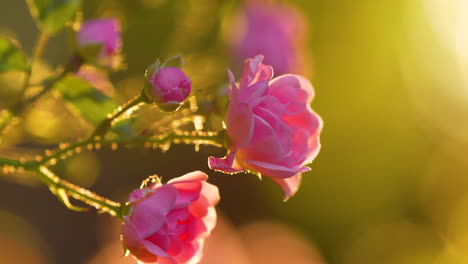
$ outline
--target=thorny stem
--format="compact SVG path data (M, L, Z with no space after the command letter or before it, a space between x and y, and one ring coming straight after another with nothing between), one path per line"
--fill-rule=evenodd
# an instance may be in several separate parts
M119 107L111 114L104 120L100 123L92 134L90 138L92 139L98 137L102 137L106 135L106 134L112 126L113 122L117 120L120 116L128 112L132 112L137 109L139 108L139 106L145 102L143 95L140 95L131 100L122 106Z
M195 131L193 132L171 132L161 136L154 138L139 137L127 138L104 139L97 137L75 143L70 145L64 144L60 145L56 150L46 151L46 155L37 160L32 162L42 165L52 165L59 159L63 159L77 152L80 152L82 148L94 149L93 148L99 149L104 146L110 146L113 148L120 144L131 145L141 145L146 147L159 146L163 146L167 144L174 143L199 144L221 147L223 143L223 138L220 133L212 132L207 132ZM1 158L0 160L0 165L2 165Z
M38 175L41 181L45 183L54 194L59 195L63 195L59 193L61 192L68 197L68 195L89 205L97 209L110 214L117 217L122 220L123 219L122 212L122 206L119 202L115 202L100 196L86 189L82 188L62 179L57 176L47 168L43 166L39 166L34 170ZM65 204L68 200L64 202ZM61 197L62 199L65 197Z
M37 43L34 50L33 55L30 62L29 68L26 74L23 86L20 92L19 99L19 105L23 99L25 93L30 84L30 81L34 64L39 60L43 53L47 44L49 37L47 33L43 32L41 32L38 38Z
M87 204L97 209L108 213L121 219L123 218L123 205L100 196L86 189L82 188L60 178L51 172L46 166L53 165L60 159L64 159L75 153L80 152L82 148L97 149L103 146L110 146L114 149L119 144L133 144L142 145L146 147L161 146L165 146L171 143L183 143L199 145L200 144L218 146L222 146L223 138L223 133L195 131L191 132L171 132L155 138L147 138L143 137L127 138L103 139L99 137L92 138L72 144L62 144L56 149L46 151L44 155L32 160L23 161L4 158L0 158L0 164L7 172L10 169L21 169L34 172L38 175L41 181L48 186L51 191L70 209L77 209L68 202L68 195Z

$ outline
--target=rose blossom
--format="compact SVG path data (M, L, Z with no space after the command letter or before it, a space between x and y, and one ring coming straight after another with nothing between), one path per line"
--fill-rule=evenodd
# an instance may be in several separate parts
M82 24L76 36L78 47L83 55L88 59L90 59L99 64L106 67L115 68L120 61L119 53L120 53L122 44L121 41L120 29L118 20L114 19L92 19L94 20L89 20ZM98 49L99 53L96 55L93 46L100 46ZM94 58L89 58L91 56Z
M158 70L147 80L152 85L150 92L151 96L156 104L164 111L173 111L177 109L185 100L190 94L191 90L191 84L190 80L182 70L176 67L164 67Z
M262 55L247 60L244 72L239 84L235 83L233 75L229 72L231 87L231 97L228 108L226 124L230 147L227 155L224 159L209 157L209 168L228 173L232 173L244 171L251 171L270 177L282 187L286 199L294 195L298 188L301 180L301 173L310 170L306 165L312 162L319 152L320 146L319 137L322 127L322 120L309 106L314 96L314 89L308 80L301 76L289 74L280 76L272 80L273 70L271 66L262 64Z
M303 49L300 45L303 41L306 32L304 20L301 13L297 10L289 6L276 3L270 3L266 1L248 1L238 16L231 28L235 32L230 34L230 41L233 53L239 63L246 59L260 54L264 56L264 62L274 68L277 75L289 73L299 73L303 71L303 62L301 60Z
M210 233L216 223L216 212L214 207L220 199L217 187L206 182L208 176L202 172L196 171L171 180L166 184L157 183L148 188L139 189L131 193L129 201L131 206L130 213L124 216L124 224L122 230L122 240L125 247L140 261L144 263L171 264L196 264L201 260L204 240Z

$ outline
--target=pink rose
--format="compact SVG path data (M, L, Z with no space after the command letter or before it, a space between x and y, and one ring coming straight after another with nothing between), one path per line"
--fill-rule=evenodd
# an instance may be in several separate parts
M305 25L303 17L297 10L285 5L269 3L265 1L250 1L235 21L233 26L234 32L230 41L234 55L240 63L247 59L255 56L259 54L263 55L265 63L270 65L274 68L277 75L289 73L297 73L302 71L302 63L301 58L303 54L300 44L303 40L305 33Z
M148 80L152 87L150 91L151 96L156 104L164 111L173 111L177 109L185 100L190 94L191 90L191 84L190 80L181 69L174 67L163 67L155 72Z
M98 64L106 67L115 68L120 61L119 54L121 50L122 43L121 42L120 29L118 20L114 19L95 19L93 20L89 20L82 24L80 29L76 35L78 47L87 59L91 59Z
M301 180L301 173L310 170L306 165L312 162L319 152L320 146L319 137L322 127L322 119L311 109L310 104L314 96L314 89L308 80L301 76L288 74L277 77L272 80L273 70L271 66L262 64L263 56L258 56L247 60L244 72L239 84L235 83L233 75L229 72L231 87L231 97L228 108L226 124L230 145L228 155L223 159L212 157L208 158L210 168L227 173L249 171L270 177L282 187L286 199L294 195L298 188Z
M139 189L131 193L129 201L131 206L130 213L124 217L124 223L122 231L122 240L125 247L139 260L144 263L171 264L196 264L201 260L204 240L210 233L216 223L216 212L214 207L220 199L217 187L206 182L208 176L202 172L196 171L171 180L166 184L157 183L148 188Z

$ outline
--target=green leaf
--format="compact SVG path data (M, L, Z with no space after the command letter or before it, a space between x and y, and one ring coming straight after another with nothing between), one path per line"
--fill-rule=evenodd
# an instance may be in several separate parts
M76 112L82 117L94 125L97 125L116 109L120 106L108 96L104 94L79 77L73 75L69 75L56 84L55 88L60 94L63 99L67 102L69 107ZM130 122L128 119L119 122L115 125L113 131L121 135L130 136L134 133Z
M181 55L177 55L177 56L172 57L166 60L166 61L162 63L161 68L166 67L171 67L182 68L182 67L184 63Z
M15 41L4 36L0 36L0 72L12 71L16 70L17 71L22 71L26 72L29 68L27 60L16 41Z
M81 0L27 0L30 11L32 15L36 20L40 28L50 34L54 33L60 30L65 26L67 22L71 21L78 10L81 4Z

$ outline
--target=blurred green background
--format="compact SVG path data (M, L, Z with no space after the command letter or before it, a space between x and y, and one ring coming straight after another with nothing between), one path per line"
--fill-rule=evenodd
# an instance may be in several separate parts
M206 263L414 264L468 264L468 4L463 0L298 0L282 2L296 7L305 17L308 32L303 56L310 66L306 73L317 91L312 108L324 119L321 153L312 165L295 197L283 204L280 189L268 179L260 181L253 175L223 175L209 171L206 160L209 155L223 156L222 150L203 146L198 153L190 146L175 145L167 153L136 148L85 152L59 165L55 168L63 177L124 202L129 191L137 187L146 176L157 173L167 179L198 169L209 172L212 182L218 184L222 197L219 209L223 229L218 245L211 244L208 258L219 260ZM111 74L117 100L122 102L138 93L143 84L143 71L157 58L183 54L187 72L201 97L208 95L227 82L226 68L234 68L225 39L233 29L230 19L242 3L229 0L108 0L94 1L84 0L84 19L96 17L119 17L122 27L126 70ZM123 263L119 246L108 258L94 259L113 241L118 239L118 222L106 215L73 212L65 209L47 189L20 172L2 176L0 187L0 263ZM27 115L23 124L10 129L0 148L2 156L32 154L45 146L85 135L90 129L51 98L44 98ZM1 0L0 33L19 39L26 53L30 54L38 33L24 2ZM257 221L281 223L281 228L290 230L302 244L287 243L280 248L273 239L262 242L269 255L303 251L304 259L268 260L258 257L249 248L254 238L278 235L280 242L290 241L280 231L256 225ZM41 70L45 72L62 63L71 52L67 35L61 34L50 41ZM0 105L7 107L18 92L18 75L1 75ZM237 251L220 248L236 236ZM247 254L246 260L235 260L238 254ZM303 253L290 253L295 257Z

